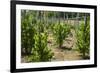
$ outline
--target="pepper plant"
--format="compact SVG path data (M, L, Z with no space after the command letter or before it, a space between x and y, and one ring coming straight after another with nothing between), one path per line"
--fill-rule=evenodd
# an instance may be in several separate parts
M86 22L86 24L82 23L80 24L78 29L77 30L76 35L77 33L77 44L76 42L77 46L77 47L79 51L82 55L83 58L87 58L85 57L89 55L90 45L90 28L89 17Z
M33 47L31 53L33 54L29 57L29 61L34 62L39 62L50 61L52 59L53 55L52 51L50 51L52 50L47 47L47 33L46 32L40 33L35 34L34 39L35 39L34 48Z
M68 35L70 31L70 26L66 24L62 23L57 23L59 24L55 24L53 29L53 33L57 44L58 44L59 48L61 48L65 39Z
M32 49L34 46L34 39L33 38L36 31L34 27L33 21L33 17L31 13L27 12L28 13L24 12L23 13L21 19L22 19L21 22L21 45L22 55L23 53L27 55L30 54L32 53L30 53Z

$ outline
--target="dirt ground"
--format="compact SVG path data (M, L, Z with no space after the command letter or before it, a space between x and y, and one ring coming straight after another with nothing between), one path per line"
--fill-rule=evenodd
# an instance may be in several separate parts
M77 51L75 47L77 46L75 46L76 44L75 45L76 41L75 38L76 40L75 35L75 31L73 30L71 30L71 34L68 36L69 37L65 39L63 44L62 48L58 48L57 45L56 45L52 34L49 34L48 41L49 41L48 46L49 48L50 46L50 48L54 54L53 59L50 61L69 61L72 60L70 61L75 60L82 60L82 57L80 56L81 54Z

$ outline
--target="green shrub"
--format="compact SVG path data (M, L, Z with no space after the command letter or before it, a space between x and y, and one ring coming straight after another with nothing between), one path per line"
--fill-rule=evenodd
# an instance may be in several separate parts
M60 24L55 24L53 30L53 32L56 42L59 46L61 48L63 44L63 42L67 36L70 32L70 26L62 23L58 23Z
M38 62L41 61L39 62L44 61L42 62L46 61L50 61L52 59L53 55L54 54L50 51L52 50L48 48L47 45L47 33L37 33L37 35L36 33L34 37L35 41L34 48L32 50L32 54L30 58L29 56L29 61L34 62Z
M82 57L85 58L88 54L89 56L90 44L90 26L89 21L88 19L87 24L81 23L79 26L78 30L76 31L77 37L77 47L80 53L82 53Z
M21 47L22 53L27 54L27 55L30 54L32 53L30 53L32 49L34 46L34 39L33 38L36 31L34 27L34 23L33 25L32 20L33 19L32 15L27 13L28 14L24 13L21 19L22 19L21 22Z

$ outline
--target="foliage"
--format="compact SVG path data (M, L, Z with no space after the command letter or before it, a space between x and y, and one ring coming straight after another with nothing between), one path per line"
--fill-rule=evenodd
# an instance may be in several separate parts
M50 51L52 50L48 48L47 45L47 33L37 33L37 35L36 33L34 37L35 41L34 48L32 48L32 54L30 58L29 57L29 61L35 62L44 61L50 61L52 59L53 55L54 54Z
M45 29L44 25L42 21L34 21L37 20L33 17L35 16L36 18L35 13L34 11L27 11L27 13L24 9L22 12L21 19L21 47L22 55L24 54L28 56L28 60L32 62L33 60L34 62L41 61L50 61L53 55L53 54L49 48L48 50L47 43L47 32L43 32L45 31Z
M26 15L25 11L22 16L21 27L21 44L22 48L21 46L22 52L22 53L26 54L30 54L31 51L34 46L34 39L33 38L36 31L34 27L33 28L34 24L32 24L33 20L33 19L32 15L27 13Z
M90 25L89 20L90 19L86 20L86 24L85 24L82 22L79 26L77 30L76 29L77 26L76 27L70 24L71 25L67 24L64 24L70 20L75 18L75 19L79 17L83 18L85 15L85 13L80 13L66 12L50 11L44 11L22 10L21 13L21 52L22 56L27 56L28 60L28 62L34 62L47 61L51 61L51 60L53 56L53 54L50 48L48 48L48 44L47 39L49 34L51 35L50 38L51 36L50 40L50 44L53 44L54 40L59 47L60 48L62 48L64 40L65 40L72 31L70 30L76 30L76 33L77 43L76 43L80 53L82 53L83 58L84 57L88 54L89 54L90 36ZM54 39L52 38L52 34L53 32ZM87 14L88 16L90 15L88 14ZM78 24L74 24L76 25ZM53 43L52 41L53 39Z
M81 23L79 27L79 28L76 33L77 35L77 46L80 53L82 53L82 57L85 58L87 54L88 56L89 54L89 52L90 48L89 50L90 46L90 26L89 21L88 19L87 24Z
M70 31L70 26L66 24L60 23L59 24L55 24L53 30L53 32L56 42L59 46L60 47L62 47L63 42L65 38L66 38Z

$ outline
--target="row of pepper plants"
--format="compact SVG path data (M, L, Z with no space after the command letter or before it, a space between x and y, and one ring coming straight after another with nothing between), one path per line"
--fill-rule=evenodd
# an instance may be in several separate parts
M34 62L47 61L51 61L52 57L53 59L54 54L50 48L50 46L48 49L48 40L47 42L48 36L48 29L51 29L55 40L57 45L58 45L59 48L61 48L65 39L66 38L67 38L71 30L71 29L70 25L60 22L57 23L52 25L53 26L49 25L47 26L50 28L46 28L48 27L41 21L35 19L34 17L36 17L34 13L32 12L23 12L23 14L21 18L21 49L22 53L20 54L25 55L27 55L28 59L28 62ZM83 58L88 54L89 54L90 42L90 28L89 17L86 21L86 23L83 23L79 25L79 28L75 28L76 32L77 43L75 44L77 44L77 48L80 53L81 53Z

